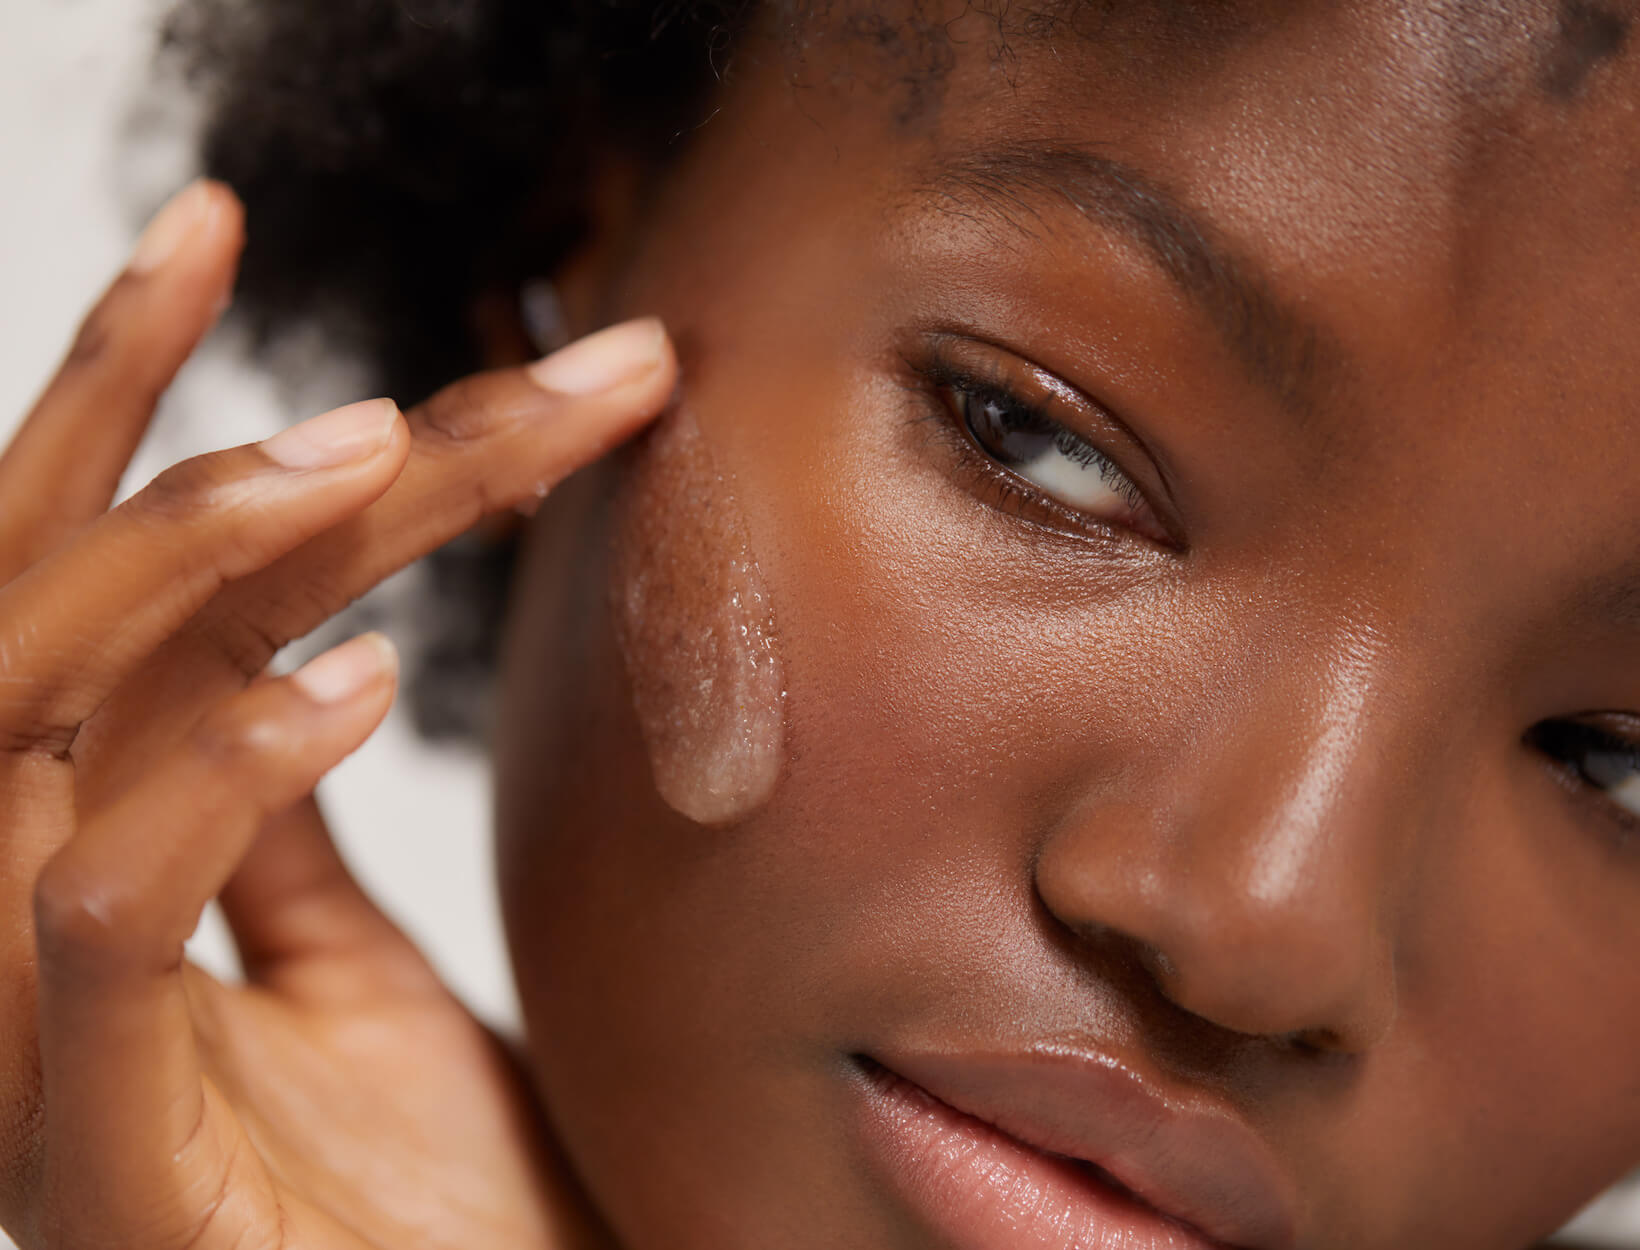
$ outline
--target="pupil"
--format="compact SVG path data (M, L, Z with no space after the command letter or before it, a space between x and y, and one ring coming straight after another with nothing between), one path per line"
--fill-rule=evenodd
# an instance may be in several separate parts
M1533 743L1546 754L1572 767L1585 782L1602 790L1612 790L1633 781L1640 772L1640 752L1632 745L1592 726L1569 722L1551 722L1538 727L1532 736Z
M1591 783L1605 789L1615 788L1633 777L1636 771L1636 753L1611 744L1605 747L1592 749L1584 756L1581 771Z
M1000 462L1011 469L1026 465L1054 450L1053 432L1029 414L1018 412L993 400L983 400L978 403L982 428L972 431L982 444L992 449ZM969 404L970 412L974 406L972 399Z

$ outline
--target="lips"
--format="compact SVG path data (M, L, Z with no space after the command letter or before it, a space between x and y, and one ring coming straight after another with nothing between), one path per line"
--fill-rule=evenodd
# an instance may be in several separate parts
M1095 1053L1043 1048L1017 1054L877 1053L861 1061L866 1075L863 1122L870 1151L886 1166L889 1182L957 1250L1117 1250L1291 1250L1297 1198L1263 1142L1233 1111L1203 1093L1168 1093L1111 1058Z

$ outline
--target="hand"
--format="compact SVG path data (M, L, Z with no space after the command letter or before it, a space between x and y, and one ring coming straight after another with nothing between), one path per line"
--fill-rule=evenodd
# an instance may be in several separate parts
M389 707L396 678L391 647L374 635L345 644L287 678L259 679L273 654L386 576L495 511L517 506L626 437L666 406L676 365L659 325L642 321L595 336L534 367L471 377L404 417L388 400L349 406L264 442L184 461L111 512L108 502L160 394L206 330L229 288L243 233L239 207L224 187L198 183L163 213L83 328L75 347L0 461L0 1212L23 1247L144 1249L584 1246L520 1077L505 1050L440 984L426 962L349 879L310 796L317 779L369 735ZM206 902L219 895L244 961L247 984L224 986L184 961L183 946Z

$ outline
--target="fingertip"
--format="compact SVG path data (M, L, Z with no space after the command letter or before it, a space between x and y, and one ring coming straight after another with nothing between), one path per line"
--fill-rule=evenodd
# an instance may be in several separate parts
M346 405L282 430L259 444L263 455L285 469L301 472L337 467L375 458L390 446L404 422L397 404L390 399L382 398Z
M244 210L242 202L227 184L208 178L199 178L188 184L161 207L140 235L130 255L126 268L130 274L141 277L157 273L193 251L215 243L223 244L237 252L244 242Z
M391 641L380 632L372 631L319 655L292 674L291 681L309 699L322 705L335 705L349 702L381 682L396 680L399 667L398 653Z
M589 335L529 366L525 373L539 387L553 393L570 396L593 396L646 380L674 362L673 350L663 321L652 316L627 321Z
M220 202L209 183L194 181L174 195L151 220L138 238L127 265L128 272L138 276L147 276L167 266L192 239L208 230L219 210Z
M202 187L216 202L219 209L231 218L242 221L244 216L244 208L243 203L231 185L225 181L208 176L203 176L195 180L195 185Z
M230 250L235 257L244 248L246 232L246 210L243 202L229 184L215 179L206 178L200 180L212 202L212 216L206 234Z

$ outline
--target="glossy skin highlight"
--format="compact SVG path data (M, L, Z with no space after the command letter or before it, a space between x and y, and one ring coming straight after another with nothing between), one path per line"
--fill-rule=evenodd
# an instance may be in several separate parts
M647 439L630 482L614 542L613 617L637 716L648 749L657 793L682 816L702 824L725 824L749 816L771 796L783 764L785 688L771 605L734 499L689 408L679 408Z
M1012 43L1013 72L997 70L984 18L961 16L938 106L908 110L902 78L849 38L751 42L710 123L629 245L630 264L581 303L591 316L658 310L684 343L685 394L734 491L779 621L788 702L788 767L765 806L709 831L661 801L608 612L608 514L630 481L622 467L549 504L519 582L498 785L502 887L538 1086L570 1163L622 1247L941 1247L939 1228L902 1197L862 1125L861 1055L1061 1051L1119 1063L1171 1098L1227 1107L1279 1161L1302 1250L1507 1250L1541 1237L1640 1159L1639 841L1605 801L1529 745L1536 724L1640 710L1640 624L1623 577L1639 564L1640 468L1631 431L1640 367L1628 330L1640 317L1634 60L1618 55L1590 68L1571 99L1543 87L1554 7L1478 13L1471 31L1441 10L1362 3L1255 19L1197 63L1144 44ZM986 467L923 366L951 338L988 371L1016 380L1042 370L1067 384L1054 411L1131 475L1170 540L1065 516ZM1111 186L1118 167L1178 201L1218 265L1179 249L1190 230ZM585 661L566 674L543 658L571 645Z

